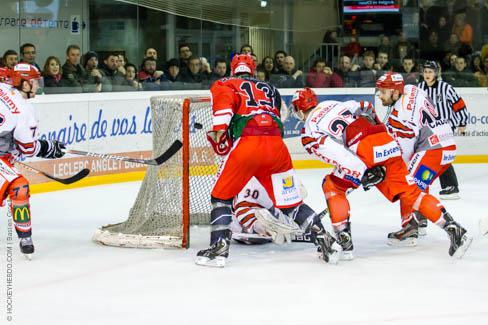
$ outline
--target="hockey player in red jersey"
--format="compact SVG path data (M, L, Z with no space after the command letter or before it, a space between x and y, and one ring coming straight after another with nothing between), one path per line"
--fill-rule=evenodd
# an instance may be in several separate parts
M437 109L423 90L413 85L405 85L403 78L399 73L387 72L377 80L376 87L383 105L389 108L390 113L385 124L398 143L402 151L402 156L407 165L410 174L419 188L423 191L427 191L432 182L447 169L454 160L456 155L456 147L452 130L449 121L437 120ZM421 214L417 213L417 218L413 219L408 223L402 222L402 229L389 234L389 244L400 246L416 246L418 234L424 235L427 221Z
M293 101L293 108L297 116L305 121L303 143L308 151L333 164L339 169L343 163L349 160L340 146L345 146L350 154L359 158L365 165L362 170L358 167L360 183L366 189L376 185L386 198L393 202L400 200L402 220L405 225L415 219L413 212L418 211L432 222L437 224L448 233L451 243L449 251L450 256L462 257L473 239L466 234L466 230L457 224L437 199L429 194L421 191L417 186L408 171L406 165L401 156L401 150L396 141L389 135L385 126L378 121L372 110L372 106L351 102L344 103L333 101L326 101L317 105L316 97L311 89L298 90ZM343 249L348 247L350 239L345 241L341 237L341 232L346 231L350 238L350 230L348 229L349 207L345 194L347 189L357 187L357 182L345 182L346 178L326 178L324 187L333 225ZM327 182L333 183L328 187Z
M37 121L35 116L34 109L27 99L35 97L40 73L35 67L21 62L11 69L0 69L0 80L4 80L0 85L0 177L0 193L2 204L8 195L11 201L11 211L16 231L20 240L20 250L29 257L34 251L34 246L32 240L31 216L29 199L30 195L28 181L14 166L15 159L23 157L61 158L64 154L64 145L56 140L43 140L37 139Z
M213 127L206 135L216 154L225 156L217 173L217 178L211 193L211 202L213 207L211 213L211 228L210 249L198 251L196 263L199 265L223 267L228 256L231 235L230 224L232 220L231 208L233 199L254 176L264 188L275 206L289 216L304 229L311 230L316 243L322 248L324 261L336 262L339 247L331 235L326 232L315 212L307 205L303 203L297 187L297 181L289 152L283 141L283 127L280 117L281 97L277 89L267 83L254 79L255 64L251 56L237 54L233 59L231 65L232 77L218 80L211 87L213 117Z

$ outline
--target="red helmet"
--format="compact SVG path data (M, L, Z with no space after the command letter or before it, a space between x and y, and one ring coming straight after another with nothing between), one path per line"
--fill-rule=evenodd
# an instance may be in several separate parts
M306 87L306 88L299 90L296 91L292 99L292 102L294 109L295 112L301 111L303 112L308 111L308 110L313 108L318 105L318 100L316 95L314 91L310 88Z
M17 87L21 85L21 81L24 80L30 81L31 80L39 80L41 76L39 71L35 66L25 63L18 63L11 69L10 74L11 82L14 87Z
M250 55L244 54L236 54L233 58L231 64L231 73L232 75L236 75L240 73L247 73L251 75L254 75L254 70L255 72L256 65L254 61Z
M405 84L404 80L401 74L393 72L387 72L381 76L377 81L376 84L376 88L390 89L397 90L403 95Z

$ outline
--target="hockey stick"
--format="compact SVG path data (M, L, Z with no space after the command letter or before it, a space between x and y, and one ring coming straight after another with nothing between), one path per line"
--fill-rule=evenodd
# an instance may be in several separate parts
M35 168L31 166L21 162L16 162L16 164L21 166L23 168L30 171L40 175L42 175L48 178L63 184L68 185L76 182L86 177L90 172L90 170L85 168L76 174L70 177L66 178L58 178L42 171Z
M66 152L73 154L79 155L99 158L103 159L107 159L123 161L149 165L156 166L160 165L169 159L174 155L180 150L182 146L182 142L176 139L169 148L159 156L154 159L140 159L114 155L108 154L103 154L78 150L67 150Z

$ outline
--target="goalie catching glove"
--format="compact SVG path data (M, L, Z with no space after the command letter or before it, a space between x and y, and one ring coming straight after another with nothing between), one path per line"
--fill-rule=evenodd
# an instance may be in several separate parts
M386 175L385 171L385 167L381 166L376 166L365 170L363 177L361 179L361 183L365 191L369 190L371 187L375 186L380 183L384 180Z
M206 133L207 137L207 139L210 143L211 144L214 151L217 155L224 156L228 154L232 148L233 142L228 133L226 130L219 130L217 131L209 131Z
M56 140L37 140L40 147L37 157L45 158L50 159L54 159L63 157L65 154L64 149L67 149L66 148L65 144Z

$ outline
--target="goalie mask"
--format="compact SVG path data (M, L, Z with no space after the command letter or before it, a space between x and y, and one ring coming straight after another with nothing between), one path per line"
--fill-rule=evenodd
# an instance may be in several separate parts
M304 113L314 108L318 105L318 100L316 95L314 91L310 88L306 87L306 88L296 91L292 99L292 103L291 108L293 113L298 120L304 121L305 117Z

